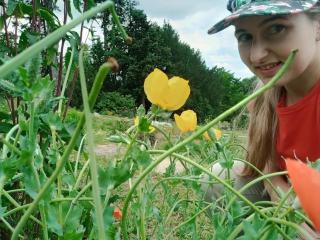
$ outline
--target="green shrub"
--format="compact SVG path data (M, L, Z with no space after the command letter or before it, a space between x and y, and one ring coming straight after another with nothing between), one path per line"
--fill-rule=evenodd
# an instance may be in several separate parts
M133 117L135 109L135 102L134 98L130 95L123 95L118 92L109 92L105 93L105 92L99 95L95 109L98 112L102 114L107 114L111 112L112 113L122 116Z
M76 122L80 121L81 116L81 112L78 110L74 108L69 108L65 119L65 122L70 123L78 123Z

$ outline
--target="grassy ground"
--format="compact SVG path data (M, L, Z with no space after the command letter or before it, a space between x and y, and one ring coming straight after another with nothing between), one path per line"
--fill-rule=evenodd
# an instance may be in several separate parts
M182 239L194 239L195 233L199 239L210 239L213 233L213 229L211 221L206 214L206 212L201 213L198 217L192 217L204 207L202 204L198 205L200 184L193 183L182 181L168 181L163 184L158 184L152 195L152 202L147 203L146 207L152 212L146 218L146 231L148 236L152 236L152 239L171 239L175 240ZM120 146L107 140L108 137L119 132L124 132L134 124L132 119L115 116L94 114L94 127L97 159L101 166L103 166L122 157L126 146ZM169 172L164 170L161 172L154 172L144 181L144 188L154 187L159 181L163 181L169 177L190 177L190 173L183 172L174 173L174 171ZM246 131L242 130L233 131L227 130L223 130L223 134L225 138L231 139L230 142L234 144L234 150L239 156L243 157L243 150L236 145L246 145ZM118 199L114 204L122 208L124 199L130 188L128 183L125 183L111 195L118 195ZM153 141L157 149L163 148L166 142L163 136L159 133L155 133ZM173 128L167 128L166 131L171 133L173 139L178 138L180 134L174 123L172 123ZM135 233L138 230L134 228L135 224L131 221L129 231L131 232L130 239L138 239ZM135 199L130 209L129 215L134 222L136 212L132 209L136 200ZM161 221L154 216L154 212L158 212L158 215ZM201 159L196 160L197 156L189 156L193 158L199 163ZM132 179L133 183L138 174Z

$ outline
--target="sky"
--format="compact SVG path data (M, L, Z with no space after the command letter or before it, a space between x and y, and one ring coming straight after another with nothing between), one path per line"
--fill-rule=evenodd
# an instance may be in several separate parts
M241 78L250 77L253 75L242 62L238 54L237 43L234 34L234 29L232 26L214 35L208 35L207 30L230 13L226 8L227 0L200 0L196 1L192 0L137 0L138 3L137 8L144 10L150 21L155 22L160 26L165 22L163 21L169 22L179 35L181 40L193 48L199 50L206 64L210 68L216 66L223 67L237 77Z

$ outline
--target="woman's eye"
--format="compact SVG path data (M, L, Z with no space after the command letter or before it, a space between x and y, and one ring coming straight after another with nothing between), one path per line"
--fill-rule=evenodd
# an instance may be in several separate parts
M250 34L239 34L241 35L237 36L237 39L239 43L246 43L250 41L251 41L252 38Z
M278 24L271 26L268 30L268 34L278 34L283 32L286 28L285 26Z

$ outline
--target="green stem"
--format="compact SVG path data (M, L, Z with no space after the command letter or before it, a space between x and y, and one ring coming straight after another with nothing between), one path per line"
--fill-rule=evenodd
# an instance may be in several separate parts
M55 202L61 202L68 201L72 201L75 199L71 197L67 198L58 198L54 199L51 201L52 203ZM78 201L93 201L93 198L91 197L82 197L81 199L81 197L76 200Z
M120 30L122 34L123 38L127 39L129 38L119 21L119 18L116 17L116 11L115 13L114 3L111 1L106 1L84 13L79 17L73 20L69 23L61 27L55 31L51 33L46 37L31 46L13 58L5 62L0 68L0 79L5 77L8 74L41 52L54 44L58 41L65 36L65 34L85 20L90 18L94 16L98 13L108 8L111 12L112 16L115 18L115 22L117 26Z
M22 217L18 223L13 234L11 239L13 240L17 239L19 233L21 232L29 217L32 213L49 188L54 182L60 173L69 157L73 149L82 130L85 120L83 113L74 132L74 133L65 151L62 156L59 160L56 168L50 177L44 185L28 209ZM100 68L94 81L91 92L89 98L89 104L91 108L93 107L104 80L106 76L110 71L113 66L109 63L104 63Z
M284 225L286 225L293 228L299 232L304 236L306 240L312 240L314 239L308 232L298 225L292 222L286 221L282 219L275 218L271 217L273 218L269 218L266 220L270 221Z
M79 186L81 182L82 177L84 174L89 165L90 161L88 160L84 165L80 172L76 182L73 188L74 190L78 190L77 189Z
M266 91L272 88L275 83L282 77L292 63L297 52L297 50L293 50L289 56L285 63L273 78L264 86L258 90L241 101L237 104L226 111L210 122L206 125L195 132L190 136L181 142L171 148L159 156L159 157L155 162L145 169L143 173L139 177L130 190L126 198L124 203L122 223L121 221L122 232L125 240L128 240L128 235L126 222L128 206L133 194L137 187L144 178L164 159L197 137L201 135L206 131L219 122L239 109ZM201 166L197 164L199 168L210 175L213 175L213 178L217 178L211 172L205 169ZM248 201L250 206L251 206L255 209L257 208L249 201L241 195L241 198L246 199L243 201ZM233 191L232 187L227 184L224 185L229 189L230 187ZM224 183L221 179L217 180ZM196 164L193 161L192 164Z
M175 153L171 153L173 156L186 162L198 168L203 172L207 174L215 180L221 184L231 192L241 199L245 203L248 205L258 213L265 218L267 218L267 216L261 211L250 201L240 193L228 184L227 182L213 174L212 172L204 168L204 167L197 163L184 156ZM150 150L149 153L154 154L161 154L159 158L145 169L145 170L139 177L136 182L133 186L131 190L129 191L128 196L133 194L133 191L137 188L138 184L137 183L141 182L154 168L156 166L165 158L161 158L161 156L165 155L166 151L160 150ZM129 200L130 198L127 197L124 203L122 218L122 232L124 235L124 239L128 239L127 233L127 229L126 220L128 208Z
M4 142L8 143L3 146L2 155L2 156L3 161L6 157L8 152L8 147L16 153L20 152L17 148L13 148L16 146L10 144L10 142L9 142L11 137L16 130L19 129L19 124L16 125L12 128L10 130L7 134L3 142L4 144ZM20 156L21 154L22 153L18 154ZM7 145L8 144L10 145Z
M278 206L273 214L273 218L274 217L276 216L278 212L285 203L288 198L290 195L291 194L293 193L293 187L290 187L290 188L285 195L281 200Z
M71 67L73 62L74 52L75 50L73 46L70 59L66 74L64 79L63 84L62 90L60 96L61 99L59 100L58 111L58 115L61 116L63 100L64 100L64 96L67 84L69 78L70 70L71 72Z
M248 165L256 171L262 176L265 174L261 171L255 166L251 163L245 160L237 158L236 158L233 160L242 162ZM269 178L266 178L265 181L268 182L268 183L271 187L274 192L280 197L280 193L278 192L276 188L270 180Z
M62 177L59 173L59 176L57 178L57 194L60 199L62 196ZM52 148L58 153L57 149L56 136L56 129L52 128L51 127L52 143ZM62 205L60 202L58 205L58 221L61 226L62 226L63 222L63 214ZM57 238L60 239L60 236ZM58 155L57 158L58 160Z
M264 175L257 178L256 178L245 185L240 189L238 190L241 194L242 193L247 189L257 183L271 177L277 176L281 176L287 174L287 171L283 171L281 172L276 172ZM231 206L232 204L236 199L238 197L234 196L229 202L227 206L226 205L226 210L228 210Z
M72 201L69 208L67 213L63 222L63 226L65 224L74 206L79 199L88 189L88 188L92 186L92 182L89 182L86 186L82 188L82 189Z
M146 240L145 225L145 204L143 190L141 185L138 190L138 194L140 203L139 213L140 217L140 238L138 239L145 240Z
M85 135L84 135L81 140L78 150L77 155L75 166L74 172L74 176L78 175L77 174L79 161L80 161L80 157L83 146L84 145Z
M83 101L84 110L86 121L86 126L87 140L89 155L90 168L92 183L93 196L95 205L95 214L97 223L99 240L103 240L106 239L104 228L103 210L100 195L100 188L98 178L98 172L94 149L94 139L92 123L92 113L91 113L88 99L88 95L85 76L84 70L83 59L83 47L80 52L79 59L79 67L80 77L81 89Z
M19 156L21 156L21 151L16 147L8 141L7 140L0 137L0 142L1 142L16 154ZM3 159L4 160L6 157L3 158Z
M232 240L237 238L237 237L240 233L243 228L243 222L246 221L252 221L255 213L252 214L241 222L233 231L228 237L227 240ZM290 240L279 226L275 225L275 226L280 233L283 238L287 240ZM272 211L275 208L273 207L269 207L261 210L263 213ZM268 217L267 221L269 219Z
M127 157L133 145L134 144L139 133L139 129L137 129L129 144L123 157L123 160Z
M183 226L187 224L194 219L199 215L206 211L206 210L210 208L213 203L211 204L210 204L202 209L202 210L199 211L191 217L185 221L181 223L177 226L172 229L166 237L165 239L171 239L168 237L172 234L178 229Z
M36 110L35 106L33 102L31 102L29 107L30 109L29 128L29 140L31 144L31 152L30 161L29 163L32 170L32 172L36 181L37 188L37 192L39 192L41 188L41 185L39 175L36 168L34 164L34 152L36 144L36 136L34 127L34 123ZM43 203L40 203L39 206L40 213L42 225L43 235L43 239L48 240L49 238L48 233L48 229L47 225L45 212L44 205Z
M164 178L157 182L153 187L151 191L152 193L156 188L157 186L163 182L168 181L191 181L199 183L203 183L212 184L216 183L216 181L204 181L197 178L198 179L193 178L183 177L166 177L168 178Z

